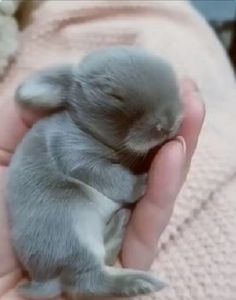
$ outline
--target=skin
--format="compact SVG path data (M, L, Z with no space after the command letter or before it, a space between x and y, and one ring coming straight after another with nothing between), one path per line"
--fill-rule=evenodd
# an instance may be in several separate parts
M164 145L156 155L152 163L149 173L149 179L147 192L138 204L133 212L127 231L121 255L121 262L124 267L130 267L144 270L149 268L155 255L157 242L162 232L167 225L172 212L177 195L186 177L197 142L204 117L204 107L199 98L195 85L190 81L183 82L183 96L185 111L183 125L179 134L182 138L171 141ZM0 132L0 188L1 192L0 201L0 236L1 240L0 253L0 261L2 262L0 268L0 295L2 300L7 299L20 299L15 292L15 287L24 277L22 272L11 250L9 239L5 206L4 197L7 167L9 164L11 156L14 151L16 146L28 129L41 115L39 112L35 113L18 110L11 101L6 101L0 112L1 127ZM162 184L168 181L168 185ZM157 187L165 186L161 189ZM183 147L183 138L185 142Z

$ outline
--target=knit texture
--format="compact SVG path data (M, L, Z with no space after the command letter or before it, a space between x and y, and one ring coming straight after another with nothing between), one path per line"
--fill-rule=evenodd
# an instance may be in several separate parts
M188 179L178 199L173 216L158 245L158 253L151 269L169 283L169 287L157 294L144 298L164 300L236 300L236 131L236 88L234 75L224 50L207 24L193 9L187 1L61 1L47 0L31 13L31 22L25 27L21 37L21 50L17 60L11 67L0 86L1 94L1 101L12 101L15 88L22 79L34 70L57 63L78 61L88 52L99 47L121 44L141 46L169 60L173 65L179 77L192 77L197 83L206 105L207 115Z

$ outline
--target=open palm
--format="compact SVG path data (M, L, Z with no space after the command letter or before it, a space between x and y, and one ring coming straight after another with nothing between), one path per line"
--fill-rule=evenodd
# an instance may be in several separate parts
M185 110L185 118L178 138L169 142L162 147L153 159L149 173L148 187L145 195L140 201L133 212L131 220L128 227L121 255L121 261L123 266L141 269L148 269L153 261L155 254L158 240L162 232L168 223L173 210L175 200L184 181L189 168L192 156L196 147L198 138L204 118L204 106L200 100L195 85L188 80L183 83L183 98ZM0 300L24 300L16 294L16 287L24 278L23 271L20 267L12 250L8 228L6 204L6 193L7 171L9 163L17 145L30 127L36 120L42 116L42 112L22 111L16 107L12 99L5 99L0 104L0 242Z

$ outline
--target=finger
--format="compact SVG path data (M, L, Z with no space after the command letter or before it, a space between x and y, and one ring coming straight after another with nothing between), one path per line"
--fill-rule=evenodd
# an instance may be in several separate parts
M188 79L183 81L182 90L183 99L184 105L184 118L182 126L179 133L182 137L183 136L186 142L187 153L186 153L188 165L189 165L193 154L197 145L199 134L200 133L205 116L205 107L200 95L198 89L193 81Z
M126 267L145 269L149 268L155 255L157 242L163 230L167 224L173 209L174 203L175 200L180 188L185 168L185 144L183 139L176 139L164 145L154 159L149 174L148 186L146 195L138 202L131 219L125 238L121 256L122 264Z
M162 197L158 188L158 178L153 177L153 182L149 187L149 191L145 198L140 201L152 201L156 189L159 195L156 195L155 200L158 207L159 215L154 209L150 213L145 211L146 207L151 206L142 203L138 205L135 211L135 215L131 223L129 231L127 234L127 243L124 244L127 250L124 249L123 263L127 263L136 264L136 260L141 267L148 266L148 262L151 263L155 250L158 238L165 227L168 221L172 211L175 198L179 192L173 197L170 196L175 194L173 189L179 190L185 177L187 168L187 166L184 173L184 166L182 169L182 176L179 176L180 183L172 185L169 177L167 177L167 182L169 187L172 187L172 190L168 188L161 189ZM189 166L192 155L196 147L199 135L205 115L205 109L195 84L190 80L184 80L183 85L184 119L180 133L186 142L187 151L186 156L187 160L186 165ZM135 256L129 257L128 252L130 247L132 253L132 245L129 246L129 236L134 249L139 249L137 245L142 245L139 251L147 254L138 256L137 251ZM152 237L151 228L157 228L154 232L153 240ZM136 238L132 239L132 235L135 231ZM140 260L141 257L146 257L146 261ZM170 172L172 178L174 172ZM170 201L166 201L166 199L170 199ZM145 219L147 215L149 219ZM153 218L150 217L152 213ZM150 188L151 185L154 189ZM156 174L161 174L157 172ZM151 226L150 224L155 224Z

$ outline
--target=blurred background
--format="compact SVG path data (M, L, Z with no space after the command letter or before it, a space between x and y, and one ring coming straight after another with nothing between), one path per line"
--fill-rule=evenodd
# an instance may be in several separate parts
M223 44L227 51L236 71L236 0L191 0L196 9L202 14L215 30L219 38Z

